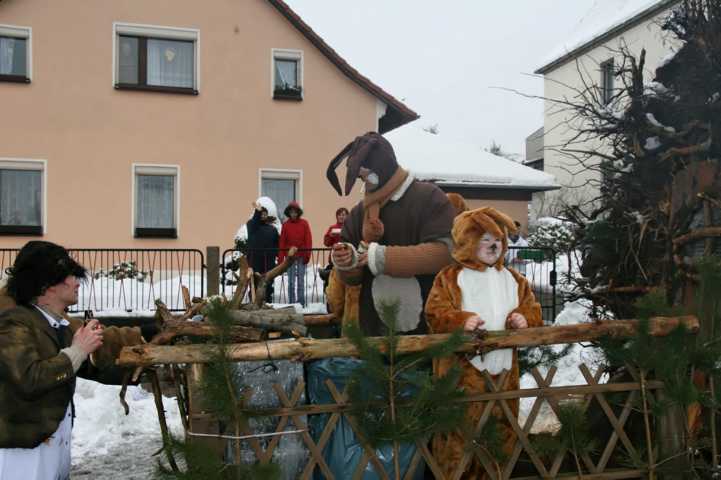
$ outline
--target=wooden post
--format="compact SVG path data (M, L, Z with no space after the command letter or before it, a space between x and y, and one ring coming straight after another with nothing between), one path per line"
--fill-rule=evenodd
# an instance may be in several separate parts
M220 292L220 267L221 263L220 254L220 248L217 246L208 246L206 248L207 282L207 297L218 295Z

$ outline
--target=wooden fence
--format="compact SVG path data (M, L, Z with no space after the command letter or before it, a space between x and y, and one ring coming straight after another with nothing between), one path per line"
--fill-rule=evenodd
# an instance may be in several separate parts
M643 478L654 468L654 453L638 427L631 434L628 430L632 414L636 412L636 427L644 422L640 413L641 398L652 403L663 386L662 382L645 380L630 366L626 379L603 382L603 370L580 362L579 369L584 383L570 386L552 386L557 369L552 367L544 373L537 368L530 371L538 387L503 392L499 386L504 384L506 372L495 380L486 373L487 392L466 396L462 402L483 404L480 420L472 428L463 457L450 475L443 472L431 448L429 438L416 438L415 451L400 478L385 469L377 451L366 444L350 411L347 393L329 380L324 383L333 401L322 404L304 404L306 385L302 378L285 388L279 384L271 385L278 407L252 411L252 415L273 418L274 431L260 434L249 429L234 433L241 438L232 442L252 452L253 460L262 463L272 462L284 436L297 435L307 451L307 455L296 477L301 479L336 478L323 452L343 418L361 441L363 452L351 478L362 479L369 464L380 479L401 478L409 480L423 478L423 471L439 480L460 479L474 457L480 461L489 479L569 478L600 479ZM592 429L597 442L595 449L574 451L561 447L554 451L539 451L536 440L538 433L534 428L545 410L557 415L566 401L573 401L585 412L594 411ZM188 433L206 435L227 451L228 439L211 438L219 434L217 421L203 411L202 396L196 386L206 358L196 348L185 371L172 367L180 384L178 400ZM501 344L530 346L552 343L573 343L598 338L597 328L617 336L629 336L637 325L634 321L615 321L583 326L538 328L535 335L519 337L502 336ZM500 406L516 437L511 456L499 462L473 444L474 438L482 432L495 406ZM119 362L127 365L172 364L181 362L158 359L159 351L184 347L138 346L132 356L128 350ZM652 319L651 334L659 336L666 335L681 322L693 332L698 331L698 320L692 316L673 319ZM513 414L509 400L533 399L524 423ZM311 417L325 414L326 422L321 431L311 435L309 425ZM241 459L238 447L229 459L232 463L249 462L247 456ZM275 342L260 342L268 353L277 351ZM284 347L284 358L297 358L298 351ZM294 342L337 342L345 340L299 340ZM489 343L498 349L499 338L490 338ZM141 350L146 354L150 348L152 360L139 354ZM252 391L245 398L246 403L252 401ZM337 345L327 350L333 354ZM429 340L422 348L435 342ZM560 336L556 329L564 329Z

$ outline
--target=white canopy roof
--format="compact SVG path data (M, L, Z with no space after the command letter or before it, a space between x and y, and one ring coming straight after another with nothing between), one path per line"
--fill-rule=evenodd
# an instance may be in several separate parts
M432 134L415 125L406 125L383 135L392 143L399 164L410 171L420 180L432 181L437 184L470 187L542 190L551 190L560 188L552 175L490 153L485 151L479 146L445 139L442 134Z

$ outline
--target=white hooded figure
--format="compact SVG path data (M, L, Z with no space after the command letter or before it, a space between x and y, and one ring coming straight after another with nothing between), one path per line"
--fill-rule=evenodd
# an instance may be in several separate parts
M280 235L282 225L278 217L277 207L273 200L269 197L265 196L261 196L255 202L267 210L268 216L276 219L273 223ZM247 241L248 237L247 222L244 222L237 231L235 237L235 241ZM254 212L253 210L249 216L250 220L253 216Z

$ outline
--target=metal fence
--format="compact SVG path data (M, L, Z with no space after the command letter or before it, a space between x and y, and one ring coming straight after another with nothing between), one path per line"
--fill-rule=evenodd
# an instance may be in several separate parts
M556 255L554 250L523 247L510 247L506 258L509 265L525 275L531 284L535 295L542 308L544 322L549 325L555 319L557 302L556 287ZM310 250L310 259L304 271L305 305L326 303L323 279L319 272L329 264L330 248L315 248ZM221 292L226 295L232 295L237 281L235 274L238 268L238 258L242 255L239 249L228 249L223 252L221 266ZM267 249L246 249L245 254L251 267L254 263L263 271L271 269L275 264L277 250ZM275 280L274 289L269 298L270 303L289 303L289 279L287 272Z
M525 276L530 283L536 299L541 305L544 324L552 324L556 317L558 300L556 286L557 282L556 259L556 252L551 249L523 247L509 247L509 251L506 256L506 265L510 266Z
M68 249L69 254L88 270L88 277L80 286L78 303L70 308L70 312L80 312L86 310L97 312L120 311L131 312L155 310L155 300L160 299L173 311L185 311L182 288L187 287L191 297L205 297L206 285L204 255L202 251L195 249ZM0 282L7 276L6 269L12 265L19 249L0 249Z

